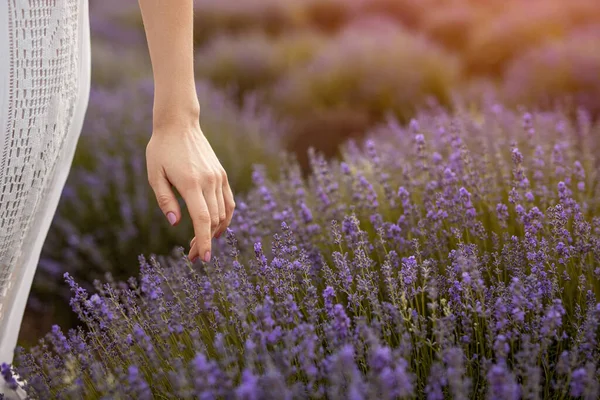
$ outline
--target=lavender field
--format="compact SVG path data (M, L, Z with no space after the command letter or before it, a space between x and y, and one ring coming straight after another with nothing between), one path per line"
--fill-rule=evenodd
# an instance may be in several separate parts
M213 240L213 261L190 263L186 256L193 231L189 217L173 228L166 222L147 183L144 150L151 133L152 93L151 69L136 1L91 1L93 78L89 109L74 163L43 251L24 321L15 366L32 398L237 399L598 399L600 390L600 4L590 0L479 1L461 0L196 0L196 68L202 127L229 176L238 204L228 234Z

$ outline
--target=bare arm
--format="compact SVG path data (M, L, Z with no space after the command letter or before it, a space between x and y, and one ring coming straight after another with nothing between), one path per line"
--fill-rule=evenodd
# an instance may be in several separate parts
M155 86L154 119L155 125L167 122L174 118L190 117L196 119L199 113L199 106L195 89L193 58L193 0L139 0L145 30L152 64Z
M193 260L198 257L207 262L211 259L211 238L220 236L230 223L235 204L226 174L200 127L199 118L200 108L195 88L193 61L193 0L139 0L151 59L155 86L152 136L146 148L146 156L149 182L155 194L159 206L171 224L176 225L181 219L180 207L172 189L174 185L184 199L194 226L195 234L188 257Z

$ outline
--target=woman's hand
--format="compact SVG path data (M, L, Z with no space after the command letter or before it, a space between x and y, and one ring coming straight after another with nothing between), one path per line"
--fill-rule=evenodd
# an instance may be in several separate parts
M193 0L173 0L169 1L139 0L153 71L154 85L153 133L146 149L146 153L149 182L155 193L159 206L172 225L177 224L182 215L171 187L175 187L185 200L194 227L195 237L188 256L193 260L198 256L208 263L211 253L211 240L213 236L218 237L229 225L235 205L230 187L224 170L200 128L199 121L200 108L196 94L194 72L193 19L194 9Z
M155 194L159 206L171 225L175 225L181 220L181 209L170 186L174 186L184 199L193 223L195 234L188 257L193 260L200 256L206 263L211 259L211 240L213 236L218 238L230 224L235 205L233 195L228 182L227 175L203 133L197 118L188 123L169 123L156 127L146 148L146 157L149 182Z

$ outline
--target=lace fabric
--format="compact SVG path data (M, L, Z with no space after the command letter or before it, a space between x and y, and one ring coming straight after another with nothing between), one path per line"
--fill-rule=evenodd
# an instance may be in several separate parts
M43 242L46 236L71 164L75 147L79 137L89 93L89 30L86 0L1 0L0 5L0 100L0 362L11 362L22 317Z

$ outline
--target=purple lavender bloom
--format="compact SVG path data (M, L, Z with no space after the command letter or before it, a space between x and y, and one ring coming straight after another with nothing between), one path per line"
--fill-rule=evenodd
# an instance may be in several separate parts
M416 119L411 119L409 126L410 131L415 134L420 131L419 121Z
M587 374L585 368L579 368L572 372L571 376L570 391L570 395L574 397L580 397L583 395L586 383Z
M379 373L379 378L382 383L384 393L391 398L404 398L412 396L414 393L413 377L408 370L408 363L403 359L399 359L395 364L395 366L387 366L382 368Z
M343 305L339 304L335 304L333 311L333 328L335 332L338 339L343 341L349 334L350 324L350 320L347 316Z
M65 355L71 351L71 346L69 342L63 333L58 325L53 325L52 328L51 333L49 336L53 344L56 351L60 354Z
M448 381L448 385L453 396L453 398L460 398L464 399L468 398L471 388L471 380L466 376L465 361L465 355L461 348L454 347L446 350L443 357L444 361L447 366L446 375Z
M552 305L548 307L542 322L542 326L540 331L542 335L547 335L552 334L553 336L557 334L556 329L561 327L562 323L562 318L566 312L564 308L560 299L555 299Z
M0 371L5 384L8 388L12 390L16 390L19 386L18 383L14 377L12 370L10 365L6 363L2 363L0 367Z
M490 369L487 375L488 384L489 384L487 395L488 400L516 400L520 399L520 388L514 376L507 368L505 364L495 364Z
M144 400L153 398L150 388L148 384L141 374L137 366L131 365L128 369L128 376L127 380L129 385L129 392L137 398Z
M444 400L444 394L443 389L447 382L444 372L443 366L437 362L432 365L430 373L428 377L428 382L425 388L425 392L427 400Z
M302 202L300 206L301 208L301 213L303 220L304 223L307 224L311 223L313 220L312 212L310 210L304 202Z
M413 255L409 257L402 260L402 268L400 272L402 277L403 282L406 287L409 287L416 283L418 269L416 259Z
M279 180L258 167L254 170L255 185L248 193L236 195L238 206L225 240L213 240L214 262L209 266L189 263L181 246L169 255L139 256L139 275L122 282L110 277L81 287L70 275L64 276L73 295L72 306L87 329L63 335L57 326L36 347L23 352L16 358L17 373L27 381L33 398L124 397L129 390L179 398L425 398L429 399L487 397L491 399L535 398L546 394L594 399L598 397L597 375L600 316L597 285L600 274L600 217L593 215L599 206L592 175L585 175L584 166L600 163L595 153L600 135L597 127L572 123L560 113L531 113L531 125L522 130L523 115L505 109L484 111L476 122L466 115L429 110L416 119L413 128L391 124L378 128L363 146L349 144L341 153L342 161L329 161L313 152L309 159L312 172L305 180L296 162L283 163ZM67 256L94 259L96 242L62 220ZM123 238L142 235L153 226L131 228L140 207L120 203L114 207L116 218L124 220ZM71 208L74 213L91 213L103 208L88 210L83 205ZM558 120L566 120L560 134L554 129ZM92 173L84 182L99 182L103 181ZM589 185L583 192L574 189L580 181ZM117 185L115 193L127 193L128 187ZM143 171L139 159L131 167ZM67 198L78 198L78 192L67 193ZM87 248L83 256L73 249ZM139 240L155 240L153 234Z
M245 369L242 374L241 382L236 391L236 398L243 400L258 400L261 392L259 384L259 378L250 371Z
M572 372L569 392L572 397L580 397L587 400L597 399L600 394L600 382L598 379L598 363L595 361L588 361L584 367L581 367Z
M333 301L335 298L335 291L331 286L327 286L327 287L323 292L323 296L325 303L325 309L329 316L332 317L333 315Z

